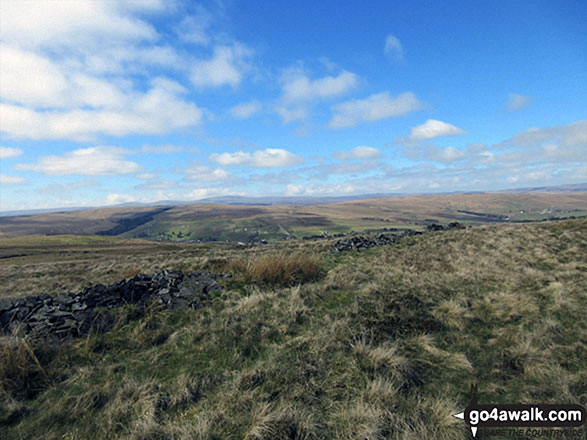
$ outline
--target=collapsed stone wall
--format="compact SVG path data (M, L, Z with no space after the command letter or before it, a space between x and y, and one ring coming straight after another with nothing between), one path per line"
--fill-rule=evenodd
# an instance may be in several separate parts
M180 271L170 271L166 270L153 275L140 274L131 278L123 279L109 286L100 284L82 289L76 292L66 292L53 296L45 294L23 298L0 300L0 333L32 337L30 338L62 341L87 334L95 330L105 330L113 324L113 319L108 310L128 304L133 304L138 308L143 310L150 305L165 308L191 308L196 309L202 307L210 297L209 293L222 289L213 275L207 272L184 274Z
M339 240L334 243L332 248L329 252L332 254L342 252L355 250L356 251L364 250L372 247L389 245L397 242L404 237L423 234L421 232L408 229L405 229L393 234L365 235L355 235L348 238ZM463 227L457 222L452 222L445 227L435 223L427 225L426 232L431 232L448 230Z

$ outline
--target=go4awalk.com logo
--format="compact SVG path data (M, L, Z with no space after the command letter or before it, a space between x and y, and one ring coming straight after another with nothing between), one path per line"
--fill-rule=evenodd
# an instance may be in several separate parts
M464 420L471 429L474 438L476 437L478 428L500 428L501 434L515 434L530 437L545 436L544 432L533 428L563 428L568 430L564 436L567 437L584 436L583 426L587 420L587 412L583 406L578 404L478 404L475 394L471 401L464 411L453 416ZM496 429L493 433L498 433Z

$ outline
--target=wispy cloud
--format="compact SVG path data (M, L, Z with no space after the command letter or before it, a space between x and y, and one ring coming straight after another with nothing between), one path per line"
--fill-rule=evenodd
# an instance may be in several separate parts
M509 94L506 106L507 111L511 112L516 111L522 110L530 104L531 100L528 96L521 95L517 94Z
M161 145L159 146L145 145L140 148L141 152L149 154L167 154L180 153L184 151L184 147L173 145Z
M40 157L36 164L21 164L16 166L17 169L29 170L39 172L48 175L74 175L97 176L109 176L136 173L142 168L139 164L123 159L127 151L121 148L100 146L75 150L61 155L53 155Z
M334 113L329 124L329 128L343 128L352 127L360 123L367 122L374 122L380 120L403 115L423 109L424 105L417 98L413 93L409 92L393 97L387 91L380 93L371 95L367 98L350 100L333 106Z
M249 61L252 55L252 50L241 44L236 43L230 46L218 46L214 48L214 52L211 58L197 61L192 66L190 78L193 85L198 88L217 87L228 85L232 87L237 87L243 79L245 74L250 68Z
M225 170L220 168L213 169L207 166L203 165L195 165L185 170L187 180L191 181L204 182L213 182L224 181L230 178L231 174Z
M4 174L0 174L0 185L11 185L18 184L26 182L26 179L23 178L18 176L13 176Z
M275 108L276 113L280 115L284 123L288 124L295 121L307 119L310 115L311 106L318 102L339 97L347 93L356 87L359 82L359 78L356 74L343 70L337 76L329 75L313 79L308 75L304 69L298 66L292 68L286 69L281 78L282 94Z
M174 129L199 124L203 117L203 111L196 105L183 99L159 86L156 86L144 93L135 93L133 98L118 108L106 108L86 109L76 108L68 110L51 110L39 111L18 105L0 104L0 112L2 119L0 130L10 137L32 139L57 139L90 140L102 134L118 136L133 134L157 134L166 133Z
M262 110L263 107L262 104L257 101L250 101L248 102L244 102L237 105L231 108L229 112L234 118L239 119L247 119L253 116Z
M17 148L0 146L0 159L4 159L13 158L20 156L22 154L22 150Z
M268 148L264 150L259 150L252 153L239 151L234 153L211 154L209 158L216 162L226 166L237 165L246 165L259 168L282 167L295 165L301 162L300 157L286 150L282 149Z
M587 148L587 120L582 120L566 125L543 128L530 128L513 136L499 145L505 147L528 147L540 145L547 143L555 143L564 147L576 147Z
M377 149L372 147L366 146L358 146L348 151L337 151L333 153L334 157L340 160L366 159L373 159L381 157L381 152Z
M358 82L358 76L351 72L343 71L336 76L327 76L315 79L311 79L306 75L299 71L295 71L286 74L283 80L283 101L287 103L291 103L316 100L317 99L326 99L341 96L357 86Z
M384 50L384 54L389 57L397 61L403 60L404 56L404 51L402 45L400 41L396 36L390 34L385 38Z

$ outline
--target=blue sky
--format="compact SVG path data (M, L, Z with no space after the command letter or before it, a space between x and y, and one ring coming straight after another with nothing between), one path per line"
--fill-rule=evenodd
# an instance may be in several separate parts
M192 200L221 195L280 196L305 196L493 190L587 182L587 3L580 1L374 1L266 2L232 1L188 2L158 1L5 1L0 2L0 210L109 205L133 201Z

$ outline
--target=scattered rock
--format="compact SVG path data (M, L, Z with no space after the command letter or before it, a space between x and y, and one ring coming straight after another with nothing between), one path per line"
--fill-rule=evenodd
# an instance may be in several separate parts
M381 234L372 236L368 235L357 235L335 242L330 252L331 253L336 253L353 250L364 250L372 247L388 245L395 243L403 237L422 234L419 232L407 229L395 234Z
M7 334L16 334L33 338L61 341L84 335L94 330L105 330L113 324L113 318L106 311L110 309L127 304L133 304L143 311L147 305L155 304L160 307L173 309L190 307L194 309L201 308L210 297L210 292L221 290L215 276L205 271L185 275L180 271L171 271L165 270L153 275L140 274L130 278L121 280L109 286L99 284L74 293L66 292L53 296L45 294L23 298L0 300L0 332Z

